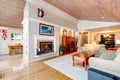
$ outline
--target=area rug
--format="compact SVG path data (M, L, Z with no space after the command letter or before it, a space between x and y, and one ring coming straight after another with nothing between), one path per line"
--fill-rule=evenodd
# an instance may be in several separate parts
M79 66L74 66L73 68L72 63L72 55L70 55L72 54L68 55L57 58L46 61L44 61L44 63L53 68L64 74L69 77L73 79L74 80L88 80L87 73L88 72L84 70L84 69Z

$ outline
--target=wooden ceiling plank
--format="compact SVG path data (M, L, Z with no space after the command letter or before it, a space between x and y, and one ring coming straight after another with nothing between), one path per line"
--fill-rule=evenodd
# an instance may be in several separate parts
M59 0L43 0L54 6L60 9L76 18L80 20L82 19L85 20L91 20L96 21L94 20L101 21L119 22L120 20L120 6L119 4L120 0L63 0L65 1ZM105 18L102 18L103 17Z
M11 27L22 28L22 24L21 23L23 19L23 14L25 3L25 1L23 0L0 0L0 25L5 26Z

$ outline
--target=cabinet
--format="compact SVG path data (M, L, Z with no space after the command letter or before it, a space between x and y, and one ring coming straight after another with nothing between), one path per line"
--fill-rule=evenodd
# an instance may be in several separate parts
M115 35L113 34L110 34L106 35L101 35L101 39L100 43L103 44L105 44L105 47L108 48L114 48L115 46L115 40L114 39Z
M69 53L77 50L77 40L74 38L76 37L74 37L63 35L62 38L62 44L64 45L65 49L64 48L64 53Z

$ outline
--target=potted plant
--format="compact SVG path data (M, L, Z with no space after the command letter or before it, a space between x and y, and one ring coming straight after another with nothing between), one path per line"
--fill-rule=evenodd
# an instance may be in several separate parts
M64 50L64 45L62 44L60 44L59 49L60 54L63 54Z

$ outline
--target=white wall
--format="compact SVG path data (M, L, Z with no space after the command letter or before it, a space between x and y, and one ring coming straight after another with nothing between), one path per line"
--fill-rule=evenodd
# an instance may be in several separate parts
M79 20L78 25L78 30L80 30L91 29L96 28L109 27L115 25L120 25L120 23L110 22L105 22L93 21Z
M22 29L11 28L0 26L0 55L3 54L9 54L9 50L8 45L11 44L19 43L20 42L21 44L22 40L11 40L11 33L23 34L21 33L23 33ZM2 39L2 30L5 29L7 30L7 39L5 40Z
M29 11L29 17L41 20L49 22L63 26L72 28L77 29L77 26L78 20L75 18L62 11L55 7L42 0L28 0L26 1L30 2L29 8L30 10L29 9L30 13ZM38 17L38 8L41 8L39 9L43 8L45 14L43 18Z
M24 9L24 19L22 23L23 23L23 30L24 28L23 33L24 38L23 40L24 46L23 53L24 51L23 55L24 61L26 61L30 62L38 60L44 58L40 56L38 57L36 57L35 50L36 45L35 42L37 36L37 39L43 40L43 38L46 39L51 38L55 39L55 45L57 45L53 47L55 47L54 53L57 53L58 56L59 49L60 31L60 27L65 28L67 27L69 29L76 29L77 27L77 21L79 21L69 15L63 12L62 12L54 7L49 5L50 4L45 3L40 0L35 1L36 2L38 2L34 4L34 0L28 0L28 3L27 1ZM39 23L42 23L54 26L54 36L49 36L39 35ZM45 16L43 18L37 17L38 13L38 8L43 8L43 9L45 12ZM36 1L41 1L39 2ZM58 12L55 12L56 11Z
M53 46L56 47L58 47L54 50L56 54L57 53L59 52L58 45L59 46L59 28L54 26L53 24L54 28L54 36L49 36L39 35L39 23L41 22L36 22L30 21L29 26L29 60L32 61L40 59L42 57L34 57L36 56L35 51L35 43L33 43L37 41L34 41L36 36L39 40L46 41L44 40L51 40L53 37L53 40L56 39L55 44L56 45L58 46ZM37 27L34 27L35 26ZM34 36L35 36L35 37L34 38ZM48 39L48 38L49 38L50 39Z

